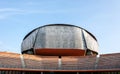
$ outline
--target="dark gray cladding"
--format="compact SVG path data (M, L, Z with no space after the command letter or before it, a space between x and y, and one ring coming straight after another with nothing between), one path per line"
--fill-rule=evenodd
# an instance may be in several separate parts
M44 27L40 29L39 30L38 34L39 33L36 39L36 42L34 47L35 49L40 48L81 48L83 49L82 45L83 46L82 42L83 44L82 40L81 29L75 27L67 26L58 26L60 27L56 26L51 26L47 27Z
M34 49L45 48L64 48L77 49L81 49L86 50L84 49L89 49L93 51L98 52L98 46L96 38L90 33L84 29L76 26L70 25L61 24L57 25L53 24L55 25L49 25L37 28L29 33L24 39L22 43L22 52L28 50L32 48Z

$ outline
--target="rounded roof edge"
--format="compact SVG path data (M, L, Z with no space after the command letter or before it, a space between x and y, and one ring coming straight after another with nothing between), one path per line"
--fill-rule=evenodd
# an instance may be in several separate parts
M49 25L44 25L34 29L27 34L23 39L24 40L33 32L38 29L43 27L50 26L71 26L80 28L84 30L89 34L97 41L96 37L91 33L85 29L81 27L75 25L67 24L47 24Z

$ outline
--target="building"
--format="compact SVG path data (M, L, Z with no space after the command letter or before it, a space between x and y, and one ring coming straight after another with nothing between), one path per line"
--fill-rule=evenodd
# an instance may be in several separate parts
M98 45L97 40L94 35L91 34L91 33L84 29L80 27L72 25L66 24L49 24L51 25L47 25L39 27L35 29L30 32L25 36L21 45L21 54L6 52L0 52L0 74L59 74L63 73L76 74L120 74L120 53L102 54L98 55Z

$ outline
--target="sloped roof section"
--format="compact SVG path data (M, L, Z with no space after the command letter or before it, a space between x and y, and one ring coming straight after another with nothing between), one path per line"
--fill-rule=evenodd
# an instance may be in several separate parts
M98 63L97 69L120 69L120 53L115 53L113 54L105 54L100 56Z
M20 58L20 54L13 53L7 52L0 52L0 68L22 68L21 59Z
M62 71L101 71L101 70L103 71L116 70L120 71L120 53L108 54L100 55L100 57L94 56L62 56L61 59L61 61L58 56L46 56L32 55L24 54L22 55L23 57L23 61L25 65L23 68L22 64L21 59L21 54L12 53L4 52L0 52L0 70L3 69L7 69L24 70L31 70L35 71L33 70L42 71L40 70L45 71L59 71L57 70Z

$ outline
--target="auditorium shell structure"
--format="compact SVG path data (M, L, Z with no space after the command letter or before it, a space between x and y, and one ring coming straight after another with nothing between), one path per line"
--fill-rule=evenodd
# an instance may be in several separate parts
M38 55L53 56L76 56L93 55L97 55L98 53L98 45L97 40L94 35L91 34L91 33L84 29L80 27L72 25L66 24L49 24L51 25L47 25L39 27L33 30L27 34L24 38L21 46L22 52L23 53L34 54Z
M23 39L21 46L21 53L4 52L0 52L0 74L120 74L120 53L100 54L98 54L98 44L97 40L93 34L82 28L74 25L64 24L49 24L51 25L47 25L39 27L33 30L26 35Z

